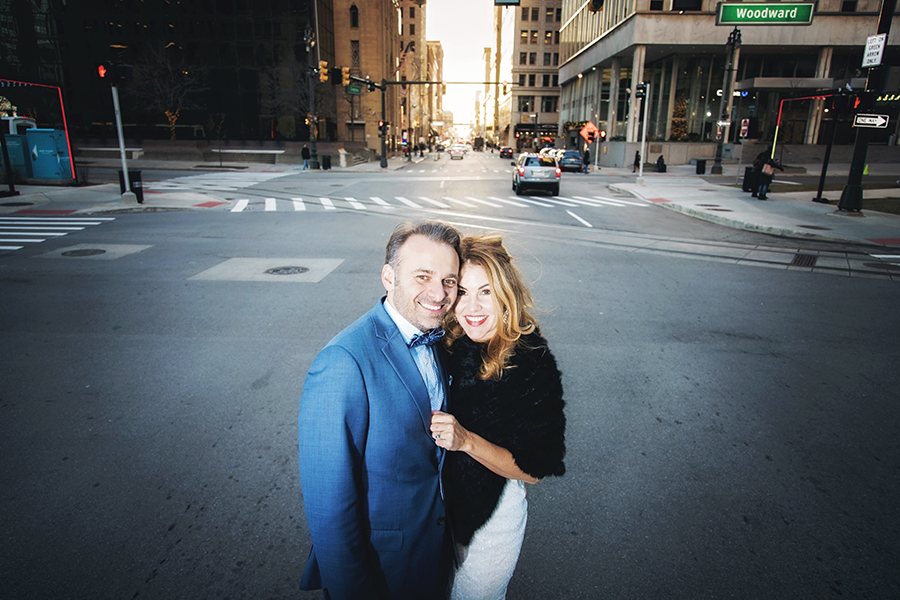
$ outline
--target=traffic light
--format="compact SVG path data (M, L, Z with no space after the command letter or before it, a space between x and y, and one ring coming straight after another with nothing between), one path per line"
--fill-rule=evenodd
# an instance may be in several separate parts
M508 82L504 81L503 83L503 87L502 91L503 95L506 95L507 93L508 86Z
M601 143L605 141L607 134L608 133L604 130L600 130L602 131L599 131L599 139Z
M384 120L379 120L378 125L378 131L383 133L386 129L386 124Z
M109 61L103 61L96 64L96 72L99 78L105 81L114 82L116 81L117 77L116 65Z
M442 95L446 95L446 82L443 82L442 80Z
M350 67L342 67L341 71L342 75L342 85L345 87L350 85Z
M319 60L319 76L320 82L328 82L329 78L328 65L327 61Z
M646 97L646 93L647 85L642 82L637 84L636 88L635 97L641 99Z
M860 91L853 96L851 102L852 109L856 111L869 111L874 110L875 106L876 96L875 92L871 91Z

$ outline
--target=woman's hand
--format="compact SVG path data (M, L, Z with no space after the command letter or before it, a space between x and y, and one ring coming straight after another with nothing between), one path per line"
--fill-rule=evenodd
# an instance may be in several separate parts
M461 426L457 420L453 415L440 411L432 411L432 419L430 427L432 437L436 445L451 451L458 451L463 450L470 437L470 432Z

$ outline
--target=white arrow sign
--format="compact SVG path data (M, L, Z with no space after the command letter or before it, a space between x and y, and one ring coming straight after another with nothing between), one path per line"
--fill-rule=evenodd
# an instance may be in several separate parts
M859 114L855 116L854 126L858 127L879 128L886 128L889 122L889 115Z

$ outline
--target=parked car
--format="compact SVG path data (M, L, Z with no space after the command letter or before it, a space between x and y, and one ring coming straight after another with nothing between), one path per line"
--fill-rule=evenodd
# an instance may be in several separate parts
M583 161L582 154L576 150L566 150L559 156L558 160L560 169L564 171L569 171L580 172L583 168Z
M466 152L466 148L461 145L454 145L449 148L450 160L457 158L464 159Z
M535 189L548 191L553 195L559 195L560 177L561 171L555 159L550 155L541 156L533 154L521 154L517 160L511 163L515 168L513 173L512 188L519 196L524 189Z
M512 158L513 156L513 151L511 147L501 147L500 150L500 158Z

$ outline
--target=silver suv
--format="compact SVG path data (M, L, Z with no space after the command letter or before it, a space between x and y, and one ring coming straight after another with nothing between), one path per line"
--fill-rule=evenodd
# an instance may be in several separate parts
M524 189L548 190L554 196L559 194L560 176L561 172L556 160L552 155L521 154L516 161L510 162L515 168L513 173L512 188L519 196Z

